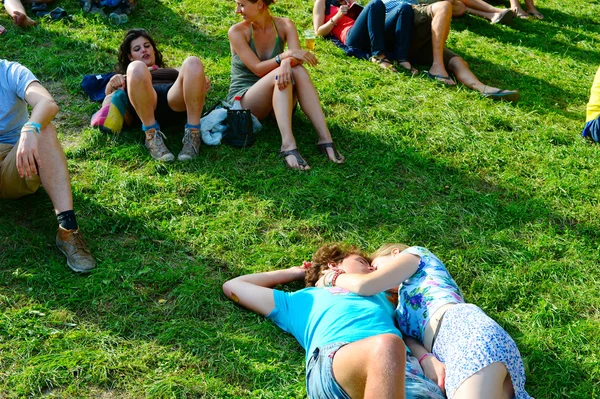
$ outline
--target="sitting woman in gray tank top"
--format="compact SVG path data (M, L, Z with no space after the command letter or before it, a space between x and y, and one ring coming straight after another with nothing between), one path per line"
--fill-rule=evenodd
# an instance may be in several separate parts
M335 147L328 129L316 90L308 73L303 64L314 66L318 61L313 53L301 49L296 28L290 19L272 17L268 9L273 0L236 0L236 12L242 16L243 21L232 26L228 33L232 54L231 83L227 101L232 103L236 96L240 96L242 107L249 110L259 119L265 119L272 111L276 118L282 139L280 154L287 166L292 169L307 170L311 168L298 151L291 124L293 109L297 100L317 131L318 135L317 149L335 163L344 163L344 158ZM283 51L287 42L288 50Z

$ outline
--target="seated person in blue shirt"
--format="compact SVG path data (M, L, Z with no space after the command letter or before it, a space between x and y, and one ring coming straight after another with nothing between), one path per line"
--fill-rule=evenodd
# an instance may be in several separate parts
M36 192L40 185L43 185L52 202L59 226L55 244L67 256L67 265L74 271L82 273L90 272L95 266L95 261L87 248L79 229L73 209L73 201L67 162L52 121L59 110L58 106L52 97L35 76L26 68L18 63L0 59L0 199L17 199ZM32 110L29 116L28 105Z
M306 351L306 385L309 398L405 398L405 371L406 349L400 333L394 324L392 306L384 293L363 297L334 287L336 278L341 272L366 274L375 270L357 248L332 245L322 247L314 254L311 267L294 267L287 269L241 276L228 281L223 286L223 291L228 298L250 310L269 318L285 331L291 333ZM305 279L314 282L314 271L320 272L322 265L328 265L329 269L338 271L322 288L310 287L291 293L273 289L277 285Z

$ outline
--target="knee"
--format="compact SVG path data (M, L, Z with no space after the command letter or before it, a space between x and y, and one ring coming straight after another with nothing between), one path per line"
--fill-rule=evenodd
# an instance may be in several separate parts
M204 74L204 69L202 61L197 57L193 56L189 56L191 57L186 58L182 65L182 70L185 70L191 72L195 74Z
M387 359L392 360L394 364L398 362L398 360L405 358L406 348L404 341L398 336L394 334L382 334L374 337L371 354L377 359L382 360Z
M448 68L452 73L461 72L459 71L469 69L469 65L468 64L462 57L456 56L452 58L451 58L448 63Z
M147 81L151 84L151 76L149 72L146 64L141 61L134 61L129 64L126 72L127 76L127 83L130 84L133 82L140 82Z
M457 1L453 4L452 9L452 15L455 17L459 17L464 15L466 11L466 7L465 4L459 1Z
M451 16L452 14L453 6L451 2L447 1L441 1L437 2L432 5L432 10L434 17L439 15L440 16Z
M375 0L372 2L372 6L374 10L381 11L385 12L385 6L382 0Z

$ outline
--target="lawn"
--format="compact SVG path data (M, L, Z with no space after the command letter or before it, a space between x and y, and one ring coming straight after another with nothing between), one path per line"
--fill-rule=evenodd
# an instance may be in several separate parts
M366 61L346 57L329 42L317 39L318 66L310 69L332 134L348 161L339 167L327 161L315 148L316 134L304 113L298 111L293 124L300 151L312 166L311 172L289 171L277 156L280 140L275 122L267 120L256 145L247 149L202 146L199 159L189 163L161 164L150 160L137 128L111 137L88 127L91 114L99 108L80 89L82 75L109 72L116 62L116 50L127 28L144 27L152 33L169 66L177 66L189 55L199 55L213 84L206 103L210 107L225 97L229 83L230 60L227 28L238 21L232 1L200 0L141 1L126 26L114 27L101 17L82 13L76 0L61 0L57 4L73 14L73 22L44 22L27 32L13 27L3 12L0 21L10 31L0 38L0 57L24 63L41 79L62 108L56 120L67 155L79 223L99 266L89 277L72 274L55 245L56 223L49 199L43 190L20 201L0 201L0 398L305 398L303 349L276 326L226 300L221 291L222 282L241 274L298 265L323 243L342 240L374 251L383 242L396 241L428 247L444 261L469 301L480 306L509 332L520 348L526 367L528 393L537 398L600 398L600 206L600 147L580 138L589 88L600 61L600 2L596 0L537 0L546 20L518 20L510 27L493 25L471 15L453 21L448 47L464 57L484 83L522 92L518 104L495 103L464 87L446 88L424 78L389 74ZM281 0L271 7L274 15L292 17L300 31L310 27L311 1ZM168 144L176 155L181 146L182 130L166 129Z

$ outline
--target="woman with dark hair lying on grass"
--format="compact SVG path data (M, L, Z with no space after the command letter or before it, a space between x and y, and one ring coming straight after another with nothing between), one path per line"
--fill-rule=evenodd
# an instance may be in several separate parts
M360 50L371 55L371 61L390 71L397 72L391 60L396 60L400 69L412 75L417 72L408 60L408 53L413 27L413 16L412 7L408 4L404 4L386 17L386 9L381 0L371 0L358 15L352 11L357 7L352 0L316 0L313 9L313 23L316 34L322 36L331 35L346 45ZM388 48L386 54L386 42L395 42L394 52ZM385 32L393 32L388 39L385 35Z
M302 267L245 275L227 281L223 286L224 294L236 303L270 319L285 331L293 335L306 351L306 386L308 397L323 399L371 398L384 399L400 398L443 399L441 392L431 381L424 377L417 361L410 355L405 364L406 348L393 321L393 308L384 293L363 297L342 289L309 287L292 293L273 289L277 285L299 280L309 281L314 278L312 271L333 268L360 275L367 274L374 270L358 248L342 245L322 246L312 257L312 266L307 262Z
M493 399L531 399L525 390L525 375L524 366L517 346L505 330L475 305L465 303L462 293L442 262L425 248L408 246L401 244L389 244L382 247L372 255L373 272L366 274L351 273L341 268L331 268L319 274L313 274L312 281L318 280L317 285L342 288L361 295L369 296L391 289L399 284L396 318L408 346L425 370L425 374L445 390L449 399L470 398Z
M241 15L243 20L230 28L228 32L232 56L231 83L227 98L227 102L233 102L235 97L241 97L241 105L259 119L265 119L272 111L276 118L282 139L280 155L288 168L302 170L311 169L298 151L292 131L292 113L297 101L318 132L318 150L334 163L344 163L344 158L336 149L327 126L318 95L304 64L313 66L317 64L317 59L313 53L301 49L296 28L291 19L272 17L268 9L273 0L237 0L236 5L236 13ZM283 51L287 42L288 50Z
M154 159L161 161L173 161L174 157L163 142L165 136L160 130L159 122L166 124L186 120L183 142L184 146L178 156L178 160L183 161L190 160L198 156L199 147L201 143L200 120L208 84L202 63L197 57L191 56L185 59L180 68L165 68L162 56L151 36L144 29L132 29L127 32L119 50L117 72L110 80L104 93L108 96L125 89L129 100L141 122L145 137L145 145Z

